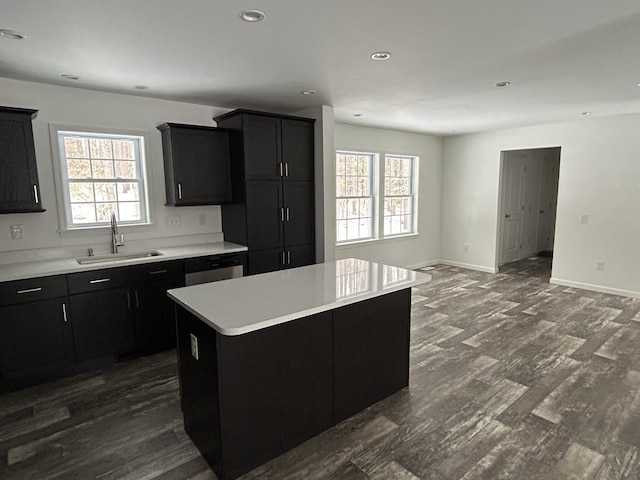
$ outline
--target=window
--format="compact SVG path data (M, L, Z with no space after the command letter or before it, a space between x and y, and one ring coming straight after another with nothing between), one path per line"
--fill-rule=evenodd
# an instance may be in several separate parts
M337 243L343 243L405 235L416 233L416 202L418 157L403 155L358 152L336 151L336 208ZM381 196L376 193L383 192Z
M138 224L147 223L148 216L144 176L144 137L138 136L56 130L60 164L60 177L62 193L64 200L64 222L61 214L61 228L68 229L108 225L112 211L120 224Z
M337 209L336 213L337 225L337 241L341 242L373 238L373 216L372 171L374 154L350 152L337 152L336 159L336 189Z
M413 175L413 171L414 157L398 156L385 155L384 188L384 235L388 236L412 233L414 230L414 199L413 192L414 188Z

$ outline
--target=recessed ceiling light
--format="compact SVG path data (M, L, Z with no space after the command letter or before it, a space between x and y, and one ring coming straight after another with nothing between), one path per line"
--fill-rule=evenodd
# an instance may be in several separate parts
M4 38L18 40L26 39L26 35L16 31L7 29L0 29L0 36Z
M391 53L390 52L382 51L378 51L380 52L376 52L371 55L371 58L375 60L387 60L391 57Z
M143 85L133 85L133 88L139 90L146 90L150 87Z
M592 113L587 111L586 112L582 112L582 114L580 115L587 116L591 114Z
M300 92L302 93L300 94L305 95L312 95L316 94L316 91L312 90L304 90Z
M501 82L496 82L495 85L497 87L506 87L510 85L512 83L509 81L499 81Z
M265 17L264 13L258 10L245 10L240 13L240 18L245 21L253 23L262 21Z
M353 116L356 117L360 117L364 115L361 113L354 113Z
M70 80L79 80L80 78L79 76L70 74L64 74L60 77Z

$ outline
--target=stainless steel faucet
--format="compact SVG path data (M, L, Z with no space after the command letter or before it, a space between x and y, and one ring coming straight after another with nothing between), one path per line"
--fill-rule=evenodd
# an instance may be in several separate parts
M115 213L112 212L110 220L111 224L112 249L113 254L118 254L118 247L125 245L124 239L124 235L118 233L118 230Z

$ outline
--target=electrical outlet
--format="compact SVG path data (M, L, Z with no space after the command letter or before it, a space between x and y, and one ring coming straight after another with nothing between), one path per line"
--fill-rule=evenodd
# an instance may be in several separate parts
M605 262L603 261L597 261L596 264L596 270L600 271L604 271L605 267Z
M199 224L202 226L206 225L206 215L204 214L200 214L199 217Z
M589 216L586 214L581 214L580 217L580 223L583 224L587 224Z
M11 225L10 228L11 234L11 238L15 240L18 239L22 239L23 237L23 226L21 225Z
M199 360L199 352L198 341L197 337L193 334L190 334L191 351L191 355L197 360Z
M464 253L465 252L469 252L469 244L465 243L463 246Z
M180 217L181 216L177 215L166 216L166 221L167 225L172 227L176 227L180 226Z

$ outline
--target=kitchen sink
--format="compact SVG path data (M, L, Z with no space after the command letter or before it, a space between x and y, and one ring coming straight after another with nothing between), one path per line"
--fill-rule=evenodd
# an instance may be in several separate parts
M126 253L109 254L92 256L79 257L75 259L77 263L81 265L105 263L112 262L153 257L164 255L161 253L154 250L147 251Z

